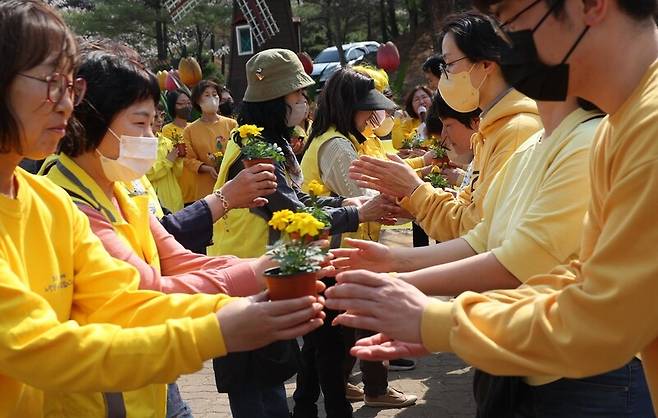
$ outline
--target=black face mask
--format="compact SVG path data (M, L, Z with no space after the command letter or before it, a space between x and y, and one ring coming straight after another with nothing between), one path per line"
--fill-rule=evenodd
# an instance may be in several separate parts
M506 32L512 42L512 47L504 48L501 54L501 70L506 81L520 92L533 99L540 101L564 101L567 96L569 81L569 66L566 62L589 29L589 25L585 28L565 56L561 63L553 66L547 65L539 59L534 40L533 34L553 11L552 7L548 12L532 30L526 30L511 32Z
M223 116L229 116L233 115L234 105L232 101L228 101L221 103L219 106L219 113Z
M191 106L187 106L187 107L180 108L176 108L176 117L183 119L188 120L190 119L192 110Z

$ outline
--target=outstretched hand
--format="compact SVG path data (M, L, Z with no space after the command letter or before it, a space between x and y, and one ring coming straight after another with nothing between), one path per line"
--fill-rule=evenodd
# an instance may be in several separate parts
M362 269L377 272L387 272L395 270L394 261L394 257L390 248L382 244L370 241L351 239L345 239L345 243L353 248L341 248L329 250L334 258L331 262L332 266L338 271L342 271Z
M376 190L384 194L397 198L402 198L406 196L410 196L417 187L423 184L423 180L417 175L415 171L398 156L393 154L387 154L388 160L383 160L367 156L362 156L353 162L349 170L349 177L355 181L359 187Z
M242 298L229 303L221 308L216 314L220 325L226 348L228 352L237 352L253 350L264 346L278 340L292 339L306 334L321 326L325 316L323 310L323 298L310 296L278 301L268 301L267 292L263 292L257 295L247 298ZM318 290L323 289L323 284L318 281Z
M350 350L350 354L360 359L368 361L381 361L399 359L397 358L420 357L425 356L430 354L422 344L418 343L410 343L394 340L384 334L380 333L373 336L358 340Z

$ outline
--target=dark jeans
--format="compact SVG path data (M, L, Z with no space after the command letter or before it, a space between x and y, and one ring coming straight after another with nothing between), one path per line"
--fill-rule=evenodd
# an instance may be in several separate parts
M289 418L289 412L286 399L285 385L282 382L280 385L264 388L248 385L238 389L234 389L228 392L231 413L234 418Z
M346 351L341 326L332 326L331 322L338 315L336 311L325 309L326 317L323 326L304 336L304 342L301 352L301 366L297 375L297 386L293 396L295 402L293 417L298 418L318 418L318 412L316 403L322 390L324 397L325 409L327 418L352 418L352 408L345 396L345 390L346 378L344 372L344 366Z
M362 373L362 381L364 385L364 391L367 396L373 397L383 395L387 393L388 385L388 370L382 361L371 361L359 360L359 366ZM350 328L344 328L346 345L346 350L345 375L347 380L356 362L356 358L349 354L349 350L354 344L356 340L374 335L376 334L372 331Z
M176 383L172 383L167 385L167 395L166 418L193 418L192 411L181 397L180 394L179 389Z
M604 374L582 379L572 379L564 378L548 384L539 386L529 386L522 382L519 395L519 403L516 414L516 418L557 418L561 417L576 418L651 418L655 417L650 396L640 360L635 359L620 368Z
M412 229L413 247L429 246L429 237L421 227L415 223L412 223Z

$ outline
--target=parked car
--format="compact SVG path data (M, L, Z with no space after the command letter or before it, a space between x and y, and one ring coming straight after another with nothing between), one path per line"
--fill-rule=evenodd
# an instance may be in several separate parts
M313 61L313 71L311 75L316 81L320 88L328 79L340 66L339 54L336 45L325 49L317 55ZM354 64L359 62L365 58L368 54L376 54L380 44L375 41L363 41L359 42L349 43L342 46L348 64Z

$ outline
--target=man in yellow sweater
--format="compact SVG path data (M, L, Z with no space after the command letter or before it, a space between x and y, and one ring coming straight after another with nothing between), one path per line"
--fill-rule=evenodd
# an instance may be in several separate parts
M497 2L482 0L482 4L507 25L499 33L514 44L506 72L515 86L536 99L562 100L567 94L585 97L609 114L598 129L591 155L591 200L584 224L579 261L554 269L551 273L533 277L517 290L495 291L482 294L465 292L452 302L440 302L429 299L412 286L386 276L360 271L339 275L338 282L352 286L336 286L328 295L327 305L334 309L358 309L358 314L350 313L336 320L344 325L375 329L386 333L363 342L354 353L365 358L385 358L400 352L453 351L478 368L500 375L557 375L583 377L612 370L628 362L639 351L655 408L658 404L658 305L656 301L658 269L655 246L658 238L654 215L658 204L658 82L658 31L653 20L656 0L533 1L507 0Z

